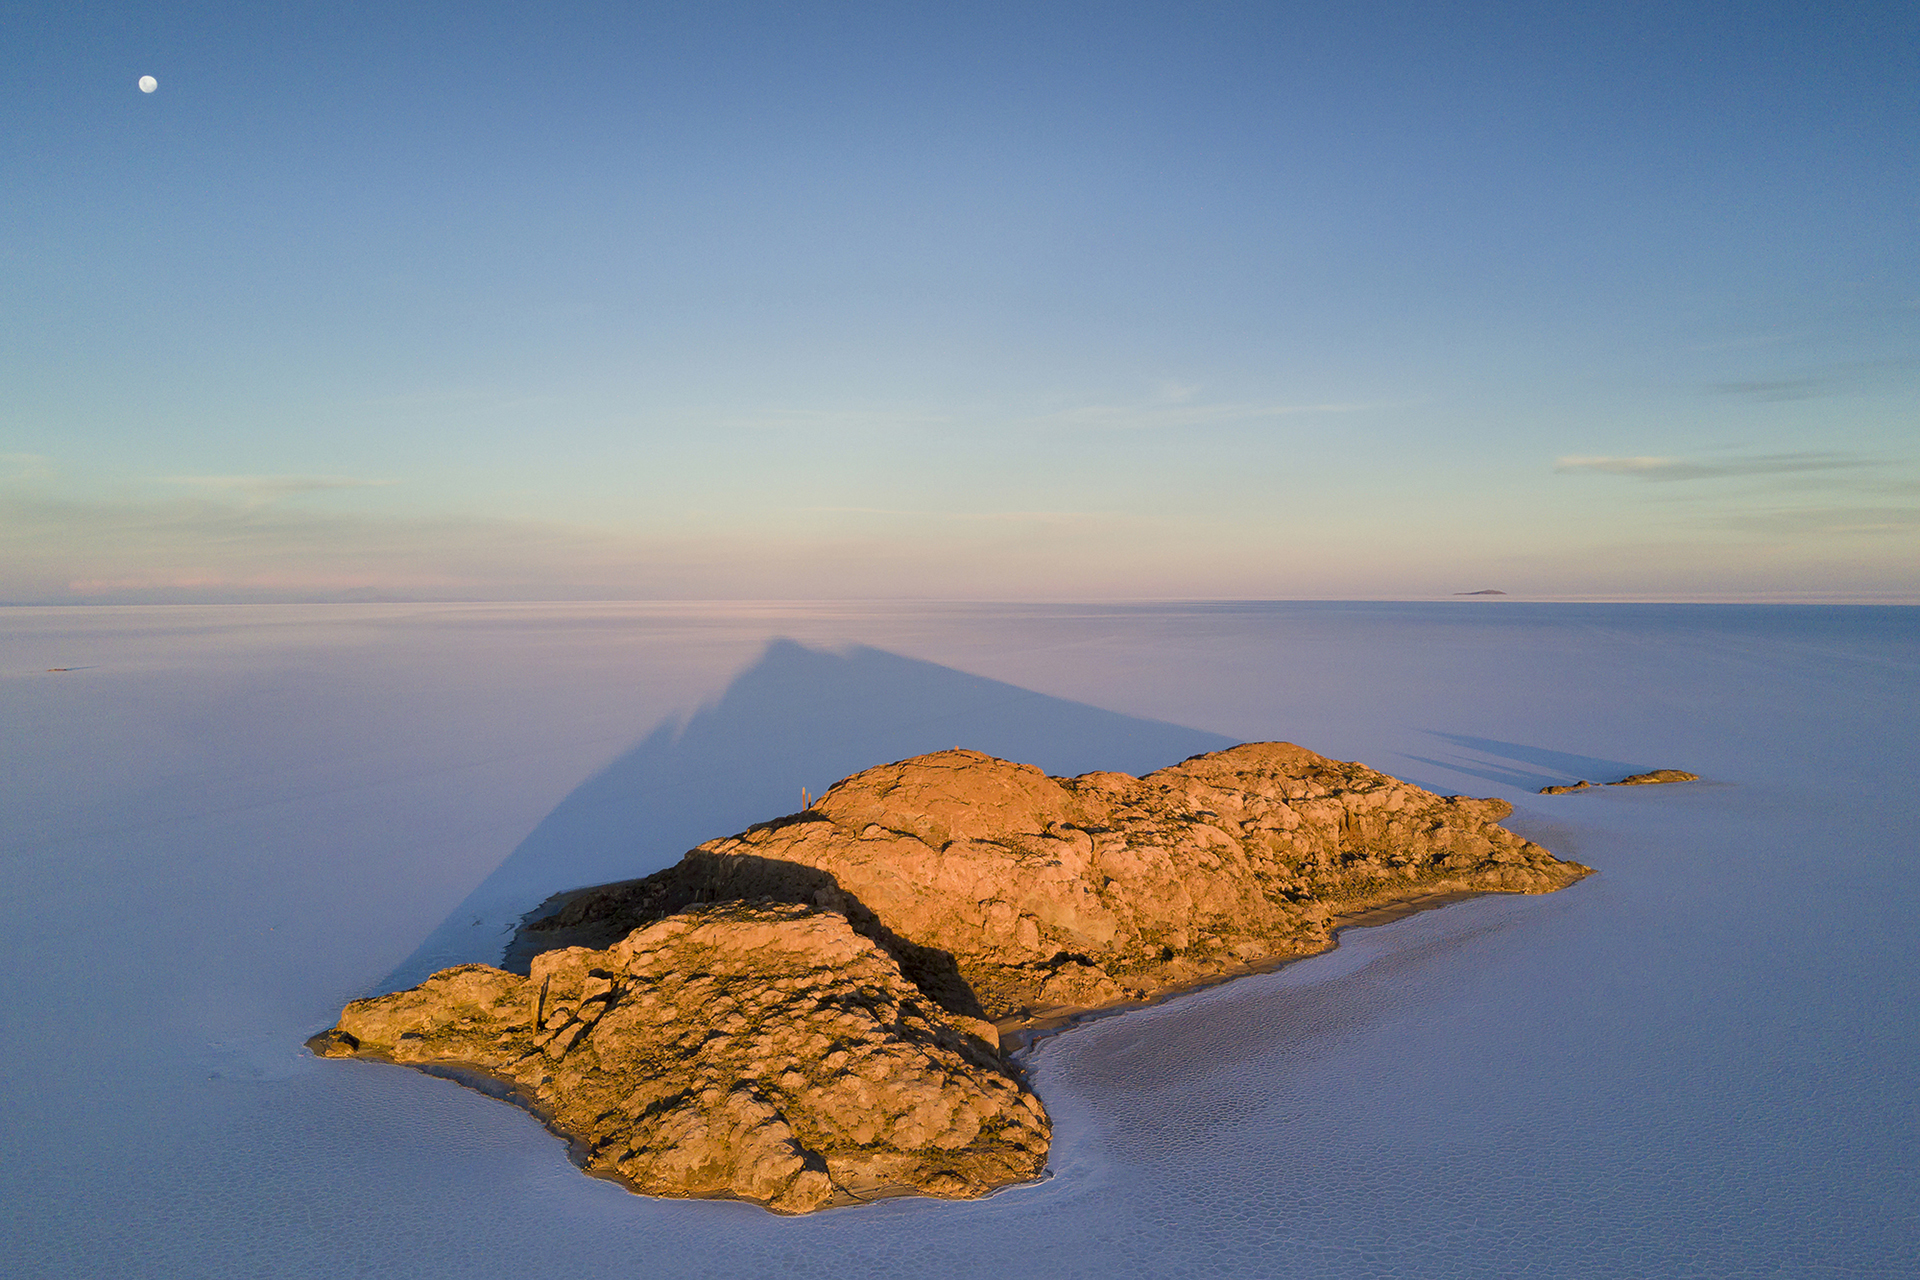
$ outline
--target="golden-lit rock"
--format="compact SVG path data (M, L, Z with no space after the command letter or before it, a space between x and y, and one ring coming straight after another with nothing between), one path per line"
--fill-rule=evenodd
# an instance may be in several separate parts
M1496 825L1512 811L1503 801L1437 796L1361 765L1334 761L1288 743L1258 743L1197 757L1139 778L1111 772L1061 778L973 751L949 750L867 770L840 781L808 809L702 845L655 876L555 896L519 930L501 968L460 965L410 990L349 1004L337 1026L308 1042L317 1053L401 1062L511 1096L569 1139L578 1164L649 1194L741 1198L790 1214L897 1193L968 1197L1041 1174L1049 1141L1048 1117L1000 1051L1000 1034L1086 1010L1136 1002L1329 947L1340 924L1483 892L1549 893L1589 872Z
M525 977L478 964L447 969L414 989L349 1004L336 1027L309 1042L318 1054L389 1060L502 1087L570 1141L583 1168L652 1195L743 1198L789 1214L905 1191L961 1199L1040 1174L1050 1131L1044 1110L1002 1061L988 1025L950 1017L905 979L891 956L850 928L844 917L802 906L735 904L697 908L638 929L604 950L571 948L538 955Z
M1678 769L1661 769L1632 775L1606 785L1610 786L1636 786L1669 784L1699 780L1699 775ZM1595 784L1587 780L1581 780L1571 785L1551 785L1540 788L1539 795L1563 795L1596 788Z
M1325 949L1343 919L1438 896L1493 892L1540 893L1564 887L1588 871L1496 825L1512 808L1501 800L1438 796L1361 765L1334 761L1292 744L1263 742L1203 755L1138 778L1110 772L1065 779L969 750L948 750L862 771L834 785L809 809L697 847L672 869L638 880L558 896L523 929L510 952L510 965L556 943L600 944L691 903L756 898L806 902L841 913L900 957L907 974L951 1011L1009 1024L1061 1012L1138 1001L1254 966Z

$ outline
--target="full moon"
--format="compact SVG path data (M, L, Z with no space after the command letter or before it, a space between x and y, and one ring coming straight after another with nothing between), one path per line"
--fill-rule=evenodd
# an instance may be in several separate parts
M153 93L157 87L157 79L151 75L142 75L138 81L138 87L144 93Z

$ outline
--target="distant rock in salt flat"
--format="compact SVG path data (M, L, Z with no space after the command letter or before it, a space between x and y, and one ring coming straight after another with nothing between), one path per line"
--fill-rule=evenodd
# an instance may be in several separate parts
M1699 780L1699 775L1677 769L1661 769L1643 773L1635 774L1606 785L1613 786L1633 786L1666 784ZM1569 785L1554 785L1541 788L1539 794L1546 795L1561 795L1594 788L1595 784L1585 780Z
M1609 785L1624 786L1650 785L1694 781L1699 780L1699 775L1693 773L1675 769L1662 769L1631 775Z
M1480 892L1550 893L1589 872L1496 825L1512 808L1501 800L1441 797L1372 770L1283 743L1257 743L1199 756L1141 777L1105 772L1064 779L974 751L952 749L862 771L836 784L808 809L699 846L665 872L554 897L531 916L509 948L505 969L462 965L411 990L348 1005L338 1027L309 1042L324 1055L370 1057L486 1077L571 1139L577 1162L651 1194L741 1197L790 1213L905 1191L961 1198L1039 1175L1048 1145L1047 1117L999 1052L999 1034L1092 1009L1125 1005L1330 947L1336 928L1357 917Z

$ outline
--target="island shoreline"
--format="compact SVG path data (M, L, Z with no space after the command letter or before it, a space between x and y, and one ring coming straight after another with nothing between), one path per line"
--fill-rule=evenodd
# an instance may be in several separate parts
M1147 999L1112 1005L1053 1009L1028 1017L1003 1020L994 1024L1001 1037L1001 1051L1008 1059L1031 1053L1040 1043L1083 1025L1162 1005L1175 999L1256 975L1271 973L1338 950L1341 934L1351 929L1375 927L1477 898L1497 896L1529 897L1538 895L1508 890L1451 890L1421 894L1416 897L1373 907L1334 918L1326 945L1316 950L1261 960L1190 983L1164 989ZM1565 887L1597 873L1590 868Z
M1102 1006L1048 1010L1030 1017L1004 1020L993 1025L1000 1036L1000 1056L1023 1081L1028 1076L1031 1056L1045 1043L1086 1025L1157 1007L1192 994L1284 968L1337 951L1342 934L1352 929L1377 927L1481 897L1538 895L1499 890L1446 890L1382 904L1335 918L1326 945L1316 950L1255 962L1188 984L1163 989L1145 1000ZM535 1094L472 1063L408 1063L381 1053L355 1054L358 1061L408 1067L513 1106L528 1114L565 1145L568 1162L587 1176L614 1183L635 1194L652 1195L637 1181L614 1170L590 1166L588 1144L559 1125L556 1115L541 1106ZM839 1196L821 1209L849 1209L896 1198L931 1198L913 1186L899 1185L876 1189L872 1194ZM575 896L604 886L586 886L551 895L522 918L522 926ZM1055 1176L1049 1164L1034 1178L1002 1185L987 1195L1042 1184ZM683 1198L764 1206L760 1202L726 1193ZM315 1057L323 1057L328 1030L311 1036L304 1045ZM1591 868L1566 886L1595 873ZM503 965L512 949L511 941L502 957Z
M963 1200L1046 1178L1050 1121L1030 1079L1031 1053L1053 1035L1335 950L1342 934L1493 893L1551 894L1593 873L1498 825L1514 808L1498 799L1437 795L1358 763L1331 760L1291 743L1270 741L1203 754L1142 776L1097 772L1066 778L961 747L874 767L839 781L808 808L702 844L661 872L547 893L498 944L498 964L454 965L411 989L349 1003L337 1027L308 1041L315 1054L409 1065L520 1107L567 1144L570 1164L640 1194L745 1201L782 1214L916 1195Z

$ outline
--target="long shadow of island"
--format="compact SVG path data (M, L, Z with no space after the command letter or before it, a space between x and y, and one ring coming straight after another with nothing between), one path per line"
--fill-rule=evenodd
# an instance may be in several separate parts
M566 797L377 989L384 992L412 986L442 967L471 962L497 964L521 916L558 891L648 875L673 864L697 844L800 809L802 788L817 794L838 779L861 769L949 747L968 747L1068 776L1101 769L1138 774L1240 741L1199 730L1124 715L865 646L830 653L779 638L714 701L684 721L669 719Z

